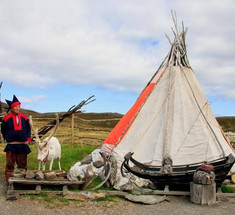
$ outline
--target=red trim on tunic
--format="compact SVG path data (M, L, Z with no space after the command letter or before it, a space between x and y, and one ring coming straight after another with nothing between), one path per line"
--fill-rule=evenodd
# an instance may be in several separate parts
M21 117L21 113L18 114L18 124L17 126L16 116L16 114L15 116L12 112L11 115L13 119L14 130L22 130Z
M5 122L10 118L12 117L11 114L7 114L9 115L6 115L3 119Z
M22 117L27 121L28 120L27 116L21 113L21 117Z

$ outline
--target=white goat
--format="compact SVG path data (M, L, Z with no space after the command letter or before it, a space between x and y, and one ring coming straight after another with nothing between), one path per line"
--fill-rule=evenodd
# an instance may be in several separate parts
M39 165L38 170L42 169L41 168L41 163L44 171L45 169L45 165L46 161L49 161L50 162L49 166L49 170L52 170L53 163L54 159L57 159L59 170L61 170L60 160L61 156L61 145L56 137L53 136L55 133L58 127L59 121L59 117L57 113L56 115L56 124L51 134L43 140L43 142L40 141L37 130L35 130L33 125L32 116L29 117L29 121L31 128L34 133L36 140L35 140L38 145L38 156L37 158L39 162Z

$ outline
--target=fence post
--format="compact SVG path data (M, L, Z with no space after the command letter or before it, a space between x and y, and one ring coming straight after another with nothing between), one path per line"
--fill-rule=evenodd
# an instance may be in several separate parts
M74 112L71 116L71 144L74 145Z

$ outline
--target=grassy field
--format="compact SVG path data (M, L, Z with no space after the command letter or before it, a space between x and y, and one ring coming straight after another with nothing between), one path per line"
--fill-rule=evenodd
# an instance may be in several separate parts
M88 114L80 113L76 113L74 121L74 144L100 146L113 128L121 117L122 115L118 114L104 113L98 114L92 113ZM71 125L71 118L66 118L60 123L55 135L59 139L62 144L71 144L72 140L71 139L72 132ZM41 128L55 118L54 113L40 114L35 114L29 113L33 115L34 128ZM49 131L44 138L50 133ZM63 113L59 113L60 117Z
M77 162L81 160L87 155L91 153L96 147L92 146L84 146L76 145L72 146L67 144L62 144L61 162L61 166L62 170L69 171L70 167L71 167ZM37 146L36 144L32 144L31 143L30 148L32 152L28 155L28 169L31 170L35 170L38 168L37 153ZM5 166L5 153L3 152L5 145L6 144L1 144L0 147L0 177L2 178L6 177L4 176ZM55 160L53 164L53 169L58 169L57 161ZM49 167L49 163L47 163L46 169L50 168Z
M61 165L62 169L68 172L71 167L77 162L81 160L95 149L101 145L109 133L119 120L108 120L115 118L121 118L123 115L116 113L88 113L90 114L82 113L75 113L74 130L74 145L71 144L71 136L72 132L71 127L71 118L67 118L62 122L60 123L55 135L59 139L62 148L61 153ZM55 113L46 113L42 114L34 111L22 109L21 112L28 116L32 115L35 128L40 128L44 126L48 123L55 118ZM37 144L30 144L31 152L28 156L28 170L35 170L38 168L37 153ZM5 160L5 154L3 151L7 143L0 143L0 178L4 178L6 176L4 174L6 161ZM56 159L53 165L53 169L58 169L58 165ZM42 138L42 140L49 135L50 131ZM49 166L49 162L46 167L47 170ZM6 104L3 104L3 107L6 108ZM60 116L65 113L58 113Z
M90 154L93 150L102 145L104 140L119 120L110 120L108 119L119 118L123 115L117 114L106 113L102 114L91 114L75 113L74 132L74 145L71 144L71 118L66 119L60 123L55 135L59 139L62 148L61 153L61 166L63 170L67 171L77 162L83 159L86 155ZM55 117L54 113L40 114L32 111L25 110L21 111L28 116L32 115L35 128L41 128L49 122ZM30 144L31 152L28 157L28 170L35 170L38 168L37 153L37 144ZM5 164L5 154L3 151L7 143L0 143L0 178L4 178ZM53 165L53 169L58 169L57 161L55 160ZM49 131L45 136L41 138L43 140L52 131ZM49 162L46 167L48 170L49 166ZM101 121L94 121L98 119L101 119ZM64 113L59 113L60 115Z

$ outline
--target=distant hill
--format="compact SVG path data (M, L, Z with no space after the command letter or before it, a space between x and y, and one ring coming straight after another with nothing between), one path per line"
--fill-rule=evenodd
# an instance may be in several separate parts
M21 112L26 115L28 116L29 115L35 116L36 115L43 115L35 111L25 109L21 109ZM4 113L5 112L8 110L8 105L6 103L2 103L2 107Z
M76 117L78 117L85 120L89 120L106 119L113 119L120 118L124 115L117 113L76 113ZM218 122L225 132L230 132L228 131L235 132L235 116L225 116L223 117L216 117L216 118ZM55 113L39 113L35 111L24 109L22 109L21 112L28 116L31 115L34 117L47 118L53 118L55 115ZM104 122L94 122L94 124L96 124L99 126L105 127L108 125ZM116 125L117 121L115 121L110 124L109 123L108 127L113 127ZM8 107L7 104L3 103L2 102L3 108L5 111ZM57 114L61 115L65 113L64 112L60 112Z
M235 117L233 116L226 116L224 117L218 117L216 118L219 123L222 127L225 132L235 132Z
M79 112L75 114L75 117L86 120L98 120L100 119L105 121L99 121L89 122L89 124L96 126L108 128L112 128L117 124L118 120L108 120L108 119L119 119L124 115L117 113L85 113ZM55 112L45 113L38 113L38 112L22 108L21 111L21 112L27 116L32 115L33 118L55 118ZM3 109L3 111L6 111L8 109L8 105L4 103L2 103ZM66 112L58 112L59 116L63 115ZM107 120L108 121L104 120L107 119ZM85 123L87 122L82 122Z

